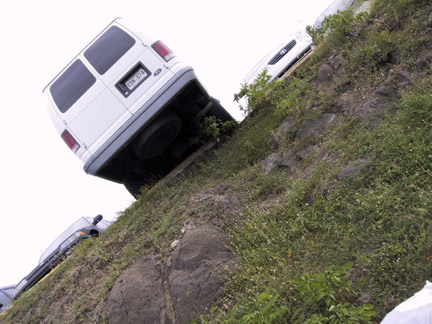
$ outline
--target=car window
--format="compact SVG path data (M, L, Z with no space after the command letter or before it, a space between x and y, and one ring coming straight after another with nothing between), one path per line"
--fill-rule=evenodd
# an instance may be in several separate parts
M54 251L58 248L61 243L68 238L73 234L81 229L86 227L91 226L91 222L84 217L82 217L70 226L59 236L53 241L43 253L39 261L39 264L43 263L46 258Z
M135 44L135 40L129 35L118 27L116 26L112 26L103 34L85 51L84 56L88 60L98 73L102 75L106 72Z
M92 74L79 59L72 63L58 79L54 82L50 88L51 93L55 103L61 112L64 113L96 82L96 78Z

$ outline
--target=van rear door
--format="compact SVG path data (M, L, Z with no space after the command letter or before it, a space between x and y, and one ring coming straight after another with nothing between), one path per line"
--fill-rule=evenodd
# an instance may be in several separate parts
M172 77L168 67L163 63L167 63L151 48L152 40L142 35L139 37L121 25L115 22L92 44L84 51L84 57L96 71L102 81L128 109L131 113L135 113L161 86L160 81L169 74L168 78Z
M110 128L115 128L113 124L122 123L130 117L130 113L104 84L101 80L92 73L85 64L85 61L79 58L69 65L66 69L53 83L50 87L50 92L54 102L58 109L59 113L59 117L63 120L72 136L86 149L93 153L92 145Z

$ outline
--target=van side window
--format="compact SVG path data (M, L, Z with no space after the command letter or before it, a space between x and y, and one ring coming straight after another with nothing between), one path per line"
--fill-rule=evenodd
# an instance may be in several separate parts
M61 112L64 113L93 85L96 81L96 79L79 58L54 82L50 88L51 93L55 103Z
M103 34L85 51L84 55L100 75L102 75L110 69L135 43L135 39L116 26L112 26Z

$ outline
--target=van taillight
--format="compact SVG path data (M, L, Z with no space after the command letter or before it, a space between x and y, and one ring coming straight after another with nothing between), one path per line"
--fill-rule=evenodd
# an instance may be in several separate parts
M80 147L80 146L76 140L73 137L67 130L66 131L65 129L61 135L62 138L69 148L75 153L77 152Z
M175 55L165 44L160 41L156 41L152 46L153 49L167 62L171 59L175 57Z

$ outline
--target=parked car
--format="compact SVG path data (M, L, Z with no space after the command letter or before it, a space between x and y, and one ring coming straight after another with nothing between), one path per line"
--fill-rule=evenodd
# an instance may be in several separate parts
M313 27L314 29L318 29L321 27L324 20L327 17L338 13L338 11L343 11L348 9L353 5L354 1L355 0L335 0L327 9L323 11L321 15L316 19L314 24Z
M0 313L8 307L9 307L12 302L13 298L13 291L15 287L15 285L9 285L11 286L0 287Z
M307 34L306 30L302 30L287 37L288 41L289 42L280 44L271 51L258 63L254 67L244 78L244 81L246 85L254 83L260 74L266 71L270 78L268 82L271 82L276 79L283 79L292 73L313 51L315 47L311 37ZM351 7L355 0L335 0L315 21L314 26L313 24L314 29L319 29L324 21L325 17L335 14L339 11L346 10Z
M189 140L199 132L199 124L204 117L212 115L224 122L233 119L220 103L209 95L191 67L183 65L173 52L161 41L155 41L121 19L116 19L107 27L66 66L43 90L49 104L49 113L54 124L62 139L83 163L85 172L111 181L124 184L131 194L135 196L139 194L141 185L164 176L197 148L196 141Z
M22 292L30 288L37 283L43 278L60 263L64 260L71 248L77 244L81 240L91 237L97 237L112 223L103 219L102 215L98 215L94 218L88 217L81 217L70 226L48 246L41 256L38 265L33 270L18 283L14 289L13 294L14 298L18 297Z
M255 83L260 74L262 74L265 70L270 78L268 82L271 82L276 79L281 79L294 69L313 51L314 47L311 36L302 30L294 34L293 34L288 37L289 41L286 43L280 44L271 51L248 72L244 79L246 85Z

